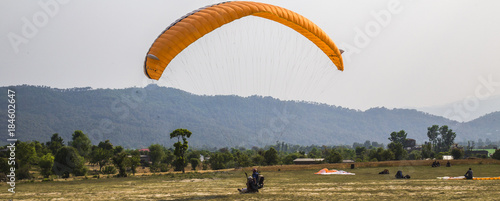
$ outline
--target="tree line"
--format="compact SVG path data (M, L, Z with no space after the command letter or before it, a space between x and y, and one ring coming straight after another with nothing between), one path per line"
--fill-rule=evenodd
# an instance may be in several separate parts
M307 146L293 145L278 141L273 145L269 145L261 148L255 147L248 149L244 147L201 149L189 149L188 139L192 134L188 129L177 129L170 133L170 139L177 139L172 148L157 144L153 144L148 147L148 151L142 151L135 149L125 149L121 146L115 146L108 140L102 141L93 146L88 136L79 130L74 131L71 141L65 143L58 133L53 134L48 142L42 143L37 141L27 142L16 141L16 178L21 179L30 179L34 177L29 170L37 170L45 179L54 174L58 177L67 178L71 176L86 176L90 170L86 164L98 166L100 174L115 174L119 177L125 177L130 174L135 174L138 167L149 167L151 172L166 172L171 169L184 172L189 163L192 170L203 169L221 169L256 166L279 165L293 164L294 160L298 158L324 158L323 163L339 163L348 158L356 162L369 162L396 160L416 160L428 158L440 158L444 155L452 155L456 159L463 158L467 150L454 144L454 140L457 134L446 126L433 125L429 127L427 135L430 140L419 147L415 145L404 130L391 132L388 139L390 143L386 146L377 142L354 143L353 146L321 146L315 145ZM0 160L0 178L4 178L9 171L10 166L7 164L8 152L2 151ZM500 160L500 149L492 157Z

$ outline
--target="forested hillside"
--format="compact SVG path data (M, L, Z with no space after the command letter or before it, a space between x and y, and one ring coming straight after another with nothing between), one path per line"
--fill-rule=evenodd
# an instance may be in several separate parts
M79 88L63 90L45 87L27 86L16 86L8 87L16 91L16 130L18 139L24 141L28 140L49 141L52 134L57 133L67 142L74 130L81 130L86 133L94 144L108 139L114 144L129 148L141 148L156 143L167 145L173 144L167 134L178 128L186 128L193 132L189 142L194 147L256 146L264 146L278 141L302 145L329 145L350 144L367 140L387 143L390 132L404 130L408 133L408 138L415 138L419 144L426 140L427 127L434 125L447 125L457 133L456 141L467 139L489 138L491 140L500 140L500 112L493 113L467 123L460 123L414 110L377 108L361 111L323 104L289 101L281 101L270 97L206 96L193 95L180 90L150 85L145 88L111 89L101 89ZM7 108L7 98L2 98L0 102L3 108ZM0 128L7 128L7 121L0 121ZM7 91L7 87L2 87L1 91Z

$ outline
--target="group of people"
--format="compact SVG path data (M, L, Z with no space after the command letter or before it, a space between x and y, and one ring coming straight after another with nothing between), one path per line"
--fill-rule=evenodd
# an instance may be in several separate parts
M471 168L469 168L469 169L464 176L465 176L466 179L473 179L473 172ZM432 167L440 167L440 165L439 161L434 161L432 165ZM449 160L446 164L446 167L451 167L451 164Z
M401 170L398 170L395 176L398 179L409 179L410 177L410 175L404 175L403 177L403 174ZM469 168L469 170L465 173L464 177L467 179L473 179L473 172L471 168ZM386 169L383 171L378 173L381 174L388 174L389 171ZM436 163L436 160L431 167L435 167L436 164L439 164L439 162ZM447 167L451 167L451 165L449 161L448 162L446 165ZM436 167L438 167L437 165Z
M379 172L379 174L389 174L389 170L387 169L382 170L384 171Z
M409 179L411 178L410 175L404 175L403 177L403 174L401 170L398 170L395 176L397 179Z
M247 178L247 188L238 189L239 192L244 193L251 193L258 192L258 189L262 188L264 186L263 181L264 181L264 177L258 173L257 169L254 168L253 171L252 175ZM395 176L398 179L410 179L410 175L405 175L403 176L402 170L398 170ZM471 168L469 168L469 170L464 175L466 179L473 179L473 172ZM380 174L389 174L389 170L387 169L383 169L385 170L379 173ZM436 164L440 165L438 164L440 163L435 161L432 166L433 168ZM447 167L450 167L450 163L448 160Z
M439 161L434 161L431 166L434 167L440 167L441 165ZM449 160L446 164L446 167L451 167L451 164Z

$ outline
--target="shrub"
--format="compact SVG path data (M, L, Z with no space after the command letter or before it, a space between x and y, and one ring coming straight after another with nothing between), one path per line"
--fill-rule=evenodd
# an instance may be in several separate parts
M413 150L415 151L412 151L409 155L409 159L412 160L420 160L422 158L422 154L421 151Z
M168 172L170 168L169 168L168 164L162 163L158 163L151 165L150 170L150 171L154 173L161 172Z
M443 155L450 155L450 153L446 152L438 152L440 153L436 154L435 158L439 160L442 160L443 159Z
M113 166L106 166L102 169L102 173L105 174L116 174L117 171L115 167Z
M212 170L215 170L222 169L226 168L224 161L224 159L221 153L214 153L209 160L210 166ZM262 161L264 157L263 157L259 155L262 159Z
M32 179L33 177L31 173L29 173L29 166L27 165L22 165L21 167L17 168L16 169L16 178L20 180L23 179Z
M191 164L192 170L196 170L196 167L200 164L200 160L197 158L191 158L190 161Z
M1 182L6 181L7 181L7 178L6 174L5 174L1 172L0 173L0 181L3 181Z
M264 165L264 162L265 160L263 156L259 154L257 154L251 157L251 159L253 164L256 165Z
M125 152L121 152L117 154L113 157L113 164L117 167L119 172L117 176L120 177L127 177L126 168L127 155Z
M500 149L497 149L492 156L493 159L500 160Z
M150 167L150 172L154 173L159 172L160 172L160 168L158 163L156 164L152 164Z
M338 163L342 162L343 159L339 152L335 151L332 151L329 156L328 155L326 159L328 163Z
M48 178L50 175L52 171L52 169L54 162L54 155L53 157L51 153L49 153L41 157L40 162L39 160L39 165L41 169L41 174L45 177L43 178Z
M293 164L293 160L294 160L300 157L301 155L299 153L295 152L296 153L291 153L284 157L282 162L284 163L282 164Z
M85 176L88 171L88 167L87 166L83 166L80 168L76 168L78 169L73 170L73 174L76 176Z
M454 148L451 151L451 155L452 155L454 159L460 159L464 157L464 151L462 149Z
M394 159L395 157L394 153L390 150L387 149L387 150L382 151L381 156L382 161L386 161Z
M202 170L207 170L208 168L208 163L205 159L205 161L203 161L202 166Z
M159 165L160 172L168 172L169 171L169 167L168 164L165 164L163 163Z
M59 149L56 154L54 158L54 164L52 168L53 172L57 175L61 176L64 178L68 178L71 173L77 176L82 176L87 173L88 169L84 164L84 158L78 155L78 153L75 148L66 146Z
M264 156L265 163L268 165L275 165L279 163L279 158L278 153L272 146L269 150L265 151Z
M8 164L8 160L6 156L6 158L0 157L0 173L2 173L6 175L7 174L9 174L10 170L10 165Z

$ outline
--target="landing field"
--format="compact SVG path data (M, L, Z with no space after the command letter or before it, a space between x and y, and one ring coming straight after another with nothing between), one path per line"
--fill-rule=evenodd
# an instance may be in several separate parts
M500 180L484 180L479 181L463 180L439 180L435 177L452 176L462 176L468 168L472 168L476 177L495 177L500 176L500 165L496 162L476 162L469 164L459 164L448 167L443 166L436 168L428 166L408 166L409 163L395 162L381 166L374 164L361 164L353 169L341 168L357 174L353 176L347 175L313 175L322 168L339 169L339 165L331 164L310 165L302 166L298 165L261 167L262 173L265 177L265 186L260 193L252 194L239 194L237 188L244 188L245 172L249 173L250 169L243 169L212 172L191 172L184 174L170 173L159 175L152 175L132 176L125 178L82 178L44 182L21 182L16 185L16 192L13 197L8 191L6 183L0 184L0 197L18 200L500 200ZM398 180L393 177L398 170L402 170L404 175L410 175L412 179ZM378 175L384 168L390 171L390 175ZM349 165L344 163L341 167Z

